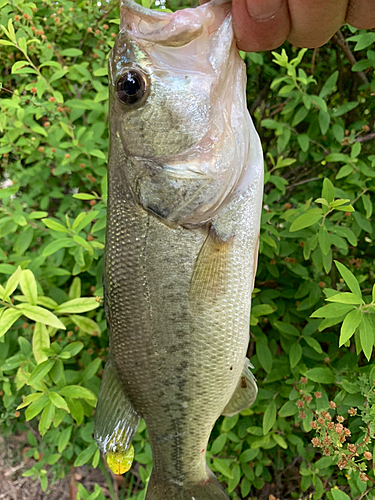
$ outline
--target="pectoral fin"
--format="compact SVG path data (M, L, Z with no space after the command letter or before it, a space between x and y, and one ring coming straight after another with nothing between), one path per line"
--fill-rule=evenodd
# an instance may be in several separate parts
M118 380L113 361L109 355L105 368L99 394L95 417L94 438L101 451L106 455L107 463L115 474L122 474L130 469L134 455L134 451L131 442L139 423L140 417L136 412Z
M190 285L189 298L190 305L193 311L197 307L215 301L227 292L229 279L230 281L229 264L234 241L230 239L223 241L217 236L213 227L211 227L195 263Z
M246 358L244 368L234 393L222 413L225 416L232 416L251 406L254 402L256 398L258 390L255 377L250 370L252 366L248 358Z

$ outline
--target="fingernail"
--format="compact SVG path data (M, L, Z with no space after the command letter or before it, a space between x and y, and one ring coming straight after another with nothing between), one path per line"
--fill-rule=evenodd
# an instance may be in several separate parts
M247 9L250 16L256 20L263 22L268 21L275 17L282 7L284 3L284 0L247 0Z

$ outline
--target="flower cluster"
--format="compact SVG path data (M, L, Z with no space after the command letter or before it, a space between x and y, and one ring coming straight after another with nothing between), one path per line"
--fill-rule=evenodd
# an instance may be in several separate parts
M364 438L363 442L358 444L346 443L347 439L351 437L351 431L344 425L345 419L342 415L337 415L334 419L328 411L315 412L315 418L310 424L311 428L315 430L317 435L311 441L314 447L321 448L323 455L337 457L337 465L341 470L346 469L350 472L354 470L358 471L362 481L367 482L368 480L373 481L367 474L368 464L373 458L372 453L367 449L371 441L368 431ZM357 413L357 409L351 407L348 411L349 416L355 416ZM336 404L331 401L329 405L330 409L336 409Z

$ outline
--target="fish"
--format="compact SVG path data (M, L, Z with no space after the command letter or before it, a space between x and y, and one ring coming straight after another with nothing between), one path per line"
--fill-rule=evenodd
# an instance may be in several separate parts
M153 455L153 467L146 493L146 500L224 500L228 498L219 481L206 464L206 451L211 431L219 415L232 416L249 407L257 396L257 386L247 358L251 297L256 273L263 184L263 158L260 140L247 110L246 97L246 68L238 52L234 38L230 3L215 0L195 8L187 8L173 13L146 9L130 0L122 0L120 29L109 58L109 107L110 149L108 165L108 205L105 256L103 270L104 302L110 342L110 349L101 384L95 418L94 438L115 473L123 473L130 467L134 453L131 443L141 418L146 422Z

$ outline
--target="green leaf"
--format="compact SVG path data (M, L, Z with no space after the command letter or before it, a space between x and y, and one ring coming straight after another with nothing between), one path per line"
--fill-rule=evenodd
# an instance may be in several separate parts
M37 366L32 372L30 375L29 381L29 385L33 385L34 384L46 376L52 368L55 362L55 360L47 360L37 365Z
M42 254L43 256L47 256L51 255L55 253L62 248L76 246L76 244L73 240L72 238L61 238L59 239L54 241L45 247Z
M329 127L330 123L330 117L329 113L325 112L321 109L319 112L318 119L320 128L322 135L325 135Z
M349 161L349 157L347 155L340 153L332 153L328 155L327 155L325 159L328 162L345 162Z
M46 349L50 349L50 337L47 331L45 324L38 322L36 322L33 334L32 345L33 353L38 365L39 364L47 360L48 358L44 351Z
M280 417L287 417L292 416L298 413L299 410L296 404L296 401L287 401L280 409L278 413Z
M84 346L82 342L73 342L64 347L64 348L61 353L61 354L65 353L69 354L69 357L75 356L77 354L82 350Z
M34 402L29 406L28 407L25 412L25 418L27 422L36 416L43 410L46 405L50 403L48 396L43 394Z
M289 229L290 232L295 232L305 228L311 226L317 222L322 218L322 209L312 209L297 218L291 225Z
M327 275L330 272L332 264L332 250L330 249L327 255L324 255L323 253L323 266L326 273Z
M251 309L251 313L256 317L262 316L264 315L268 315L272 314L275 310L274 308L267 304L258 304L260 305L253 306Z
M87 312L97 308L100 304L95 297L84 297L80 298L73 299L62 304L58 306L55 310L56 313L64 314L73 314Z
M39 422L39 426L38 426L40 434L43 436L49 428L52 422L53 418L55 414L55 409L54 405L50 402L44 407L41 418Z
M342 324L340 332L339 347L346 343L352 336L357 328L360 324L362 319L362 314L360 309L355 309L347 314Z
M103 67L105 68L100 68L94 71L93 75L97 77L102 76L106 76L108 75L108 71L107 67Z
M325 299L330 302L332 302L346 304L350 304L357 305L364 304L364 303L363 299L359 297L356 294L348 292L342 292L344 293L339 293Z
M34 234L34 230L31 226L27 226L18 236L15 242L14 246L14 250L18 256L22 256L25 252L30 246L33 240Z
M25 60L21 60L16 62L12 65L11 71L12 75L13 73L17 73L17 70L26 66L28 66L31 64L27 61Z
M4 335L19 318L21 315L22 317L22 312L21 312L16 309L11 308L7 308L0 317L0 338L4 336Z
M50 392L49 395L50 400L53 404L53 405L66 411L70 414L70 410L64 398L61 397L58 393L54 392Z
M0 199L5 199L10 197L14 195L18 192L19 188L19 184L8 188L4 188L0 189Z
M364 71L374 66L374 62L368 59L364 59L357 62L352 66L352 71L355 72Z
M310 141L309 140L309 136L306 134L300 134L297 136L297 140L301 149L303 152L307 152L309 148Z
M352 41L356 40L357 42L354 48L355 51L363 50L365 48L371 45L375 42L375 33L369 32L365 32L358 35L351 37L346 40L351 41ZM334 500L336 500L335 497Z
M82 378L81 380L82 382L86 382L90 380L96 374L99 369L101 365L102 361L100 358L95 358L85 369L82 374Z
M341 303L329 304L322 307L315 311L310 317L317 318L334 318L342 316L347 313L353 309L353 305L340 304Z
M81 425L84 415L82 404L77 400L69 398L67 398L67 402L69 407L71 411L71 415L74 419L76 421L77 425Z
M274 321L274 326L281 332L285 334L294 336L299 337L300 333L298 329L290 323L279 321Z
M81 200L93 200L97 199L97 197L93 195L86 193L76 193L78 194L74 194L73 197L74 198Z
M21 290L31 305L36 305L38 296L37 291L37 284L34 275L32 271L28 269L24 270L23 269L20 279Z
M363 195L362 198L363 203L366 213L366 219L368 219L371 217L373 210L373 206L370 197L367 195Z
M73 299L80 298L81 294L81 280L79 277L75 277L73 280L69 290L69 299Z
M359 297L363 297L357 280L351 271L344 266L344 265L337 261L334 261L339 272L347 285L351 291Z
M92 211L87 213L82 212L83 216L81 219L80 216L81 214L77 217L73 224L73 229L75 229L76 233L78 233L88 225L96 218L99 213L98 211Z
M8 297L14 292L18 285L20 281L22 273L22 270L20 266L18 266L17 270L10 276L5 287L4 295L4 299Z
M74 463L74 467L79 467L89 462L92 457L96 451L97 449L96 444L93 442L78 455Z
M221 434L216 438L212 444L210 451L213 454L217 454L221 452L224 447L226 443L227 439L227 435L228 434L224 433L222 434Z
M52 75L49 80L49 83L51 83L60 79L64 77L68 72L68 70L67 69L64 69L57 71L54 73ZM60 122L60 124L64 130L64 125L66 126L64 122Z
M64 367L63 363L61 359L56 359L55 363L49 374L50 377L55 384L59 384L60 383L65 384L65 378Z
M251 487L251 484L248 478L246 477L244 477L241 482L241 498L245 499L246 498L248 497Z
M69 231L66 227L59 223L51 219L42 219L42 222L49 228L58 232L67 233L69 233Z
M233 474L231 470L228 465L227 465L223 459L215 458L213 460L213 464L217 471L224 475L226 477L230 479L233 479Z
M273 359L272 354L267 344L263 342L257 342L256 347L257 357L260 364L264 370L268 373L270 373L272 369Z
M43 394L41 393L32 393L25 397L24 396L23 402L17 407L17 411L18 410L25 407L38 400Z
M304 339L309 346L319 353L322 353L323 351L319 343L316 339L309 336L305 336Z
M297 342L292 345L289 355L290 365L292 369L298 364L302 356L302 348L299 342Z
M89 153L92 157L93 156L106 160L107 158L105 154L100 150L94 149L95 150L90 150Z
M96 396L89 390L83 387L76 385L72 385L64 387L60 391L60 395L65 396L73 399L82 398L86 400L91 403L92 402L96 402Z
M331 491L330 490L333 500L351 500L349 496L341 490L336 488L332 488Z
M319 229L318 238L319 244L322 251L323 255L328 255L329 252L331 247L331 243L330 236L325 226L321 226Z
M83 54L83 51L79 49L75 48L68 48L61 51L60 54L65 57L77 57Z
M347 164L340 168L340 169L336 176L336 180L338 180L348 176L349 175L354 171L354 169L352 165Z
M58 305L52 298L44 296L38 296L37 305L51 309L55 309Z
M368 319L367 314L363 314L361 322L359 326L360 340L363 352L365 355L368 361L370 361L372 352L374 345L374 332L372 324L370 320Z
M8 40L2 39L0 39L0 45L1 45L15 46L16 45L12 42Z
M281 448L286 449L288 448L288 445L284 438L279 434L278 434L275 432L272 436L272 437L274 440Z
M73 315L69 316L69 317L75 325L77 325L80 329L86 333L93 335L94 334L100 335L101 331L100 327L96 322L91 319L84 316Z
M295 112L292 123L292 127L295 127L305 119L309 112L309 110L303 105L301 106L300 106L298 110ZM297 138L298 139L299 135Z
M277 413L275 400L273 399L268 405L264 414L262 429L263 427L263 434L267 436L268 433L272 428L276 421L276 413Z
M335 71L325 82L319 94L319 97L323 98L330 94L333 90L336 84L338 77L338 71Z
M334 187L331 181L327 178L325 178L323 182L322 194L322 198L326 199L328 203L331 203L334 199Z
M241 478L241 469L239 465L235 463L231 465L231 470L233 475L233 479L229 479L228 482L228 492L230 493L234 491L234 490L237 486L238 485Z
M321 110L326 113L327 113L327 106L324 100L320 97L315 95L311 95L311 99L314 104Z
M239 458L239 461L242 463L247 463L255 459L259 454L259 448L257 449L248 449L242 452Z
M51 312L41 307L28 304L21 304L16 306L25 316L34 321L43 323L43 324L51 326L56 328L65 330L66 328L64 324Z
M305 374L305 375L308 379L318 383L329 384L330 384L334 383L335 379L335 378L332 372L329 368L323 367L318 367L308 370Z
M73 427L71 426L70 426L64 429L63 429L59 437L58 444L58 453L62 453L68 444L69 443Z

